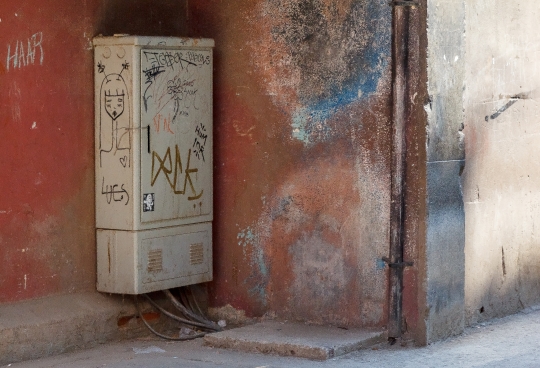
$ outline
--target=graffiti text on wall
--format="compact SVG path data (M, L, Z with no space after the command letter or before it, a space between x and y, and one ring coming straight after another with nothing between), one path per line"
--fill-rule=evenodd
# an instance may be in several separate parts
M6 59L7 70L14 69L36 64L43 65L44 54L43 49L43 33L39 31L24 41L18 40L13 44L8 44L7 47L7 61Z
M142 51L147 63L148 61L151 66L143 70L143 73L146 79L145 83L147 86L143 94L143 100L145 108L145 111L148 111L148 102L151 97L155 99L159 97L153 95L151 88L153 85L158 75L164 72L167 66L173 70L176 68L183 69L191 65L197 66L195 63L186 59L181 52L161 51Z
M102 185L101 194L106 196L107 203L110 204L114 201L115 202L120 202L125 203L126 206L129 202L129 196L128 192L124 188L124 184L118 185L120 184L105 185L105 178L102 179Z
M201 123L199 123L196 127L195 131L196 135L193 146L195 155L199 159L203 158L202 159L204 163L205 160L204 153L204 149L206 145L206 141L208 137L206 130L206 127Z
M182 195L186 194L186 190L188 183L191 194L188 198L189 201L201 198L203 191L202 189L197 195L192 178L192 175L198 172L198 168L190 168L191 158L191 148L188 152L187 165L185 171L183 170L181 157L178 145L175 145L175 155L174 166L171 155L171 148L168 147L163 157L154 151L152 154L152 179L151 184L153 187L161 172L162 172L174 193L177 194ZM183 189L180 190L177 186L178 180L178 176L184 173L184 180Z

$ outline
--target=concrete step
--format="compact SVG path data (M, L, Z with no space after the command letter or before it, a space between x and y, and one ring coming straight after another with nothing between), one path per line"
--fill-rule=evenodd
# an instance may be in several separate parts
M368 347L385 341L385 333L356 329L344 329L331 326L320 326L297 323L270 321L266 321L256 324L207 335L204 338L205 344L217 348L225 348L244 351L285 356L293 356L316 360L325 360Z
M40 358L86 348L90 348L102 343L143 336L149 336L150 333L137 317L132 297L128 296L102 294L97 292L52 296L47 298L6 304L0 304L0 366L16 362ZM147 319L151 319L153 324L160 323L159 313L145 313ZM142 308L146 311L146 302Z

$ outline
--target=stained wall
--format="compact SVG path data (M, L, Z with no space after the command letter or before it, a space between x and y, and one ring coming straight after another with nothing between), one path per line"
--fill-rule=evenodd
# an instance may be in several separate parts
M100 33L107 34L139 32L152 35L182 35L185 31L185 22L186 8L184 2L164 1L156 3L141 1L128 2L116 1L28 1L18 2L1 2L0 7L0 128L2 136L0 147L0 186L4 193L0 208L0 303L44 297L49 295L71 293L95 289L95 252L93 122L93 64L92 37Z
M215 281L208 287L211 306L219 307L229 304L253 317L268 313L287 318L352 325L381 326L386 322L387 274L381 259L388 254L390 130L390 49L391 13L386 1L319 0L218 2L95 0L77 1L26 1L0 4L0 124L4 136L0 148L1 186L5 194L0 206L0 303L95 289L95 256L92 51L90 43L93 35L123 33L149 35L202 36L216 39L214 79L215 171L214 269Z
M540 286L540 240L538 232L540 201L539 192L540 184L539 149L539 99L540 75L538 66L540 38L536 31L540 11L536 2L526 0L513 2L476 0L467 2L467 58L465 104L465 143L466 161L463 184L466 216L465 277L465 314L467 325L512 313L540 302L538 291Z
M92 243L94 239L93 216L93 134L91 128L92 113L91 66L92 54L90 42L94 31L89 15L95 10L84 4L66 4L61 6L38 2L3 2L0 6L0 124L2 135L0 147L0 185L5 195L0 207L0 303L92 288L95 279Z
M260 1L227 2L199 1L189 4L189 22L191 34L215 38L215 148L215 220L214 225L215 279L210 288L210 302L215 308L229 304L251 316L269 314L284 318L345 325L381 326L385 323L387 290L386 271L381 259L388 254L390 127L390 54L391 10L385 1Z
M465 216L462 193L461 176L465 160L463 141L463 91L465 83L465 66L467 62L465 55L465 2L461 0L454 0L442 2L427 0L427 86L428 98L424 106L427 117L426 134L426 181L425 254L425 313L424 318L426 331L425 342L430 342L461 333L464 328L464 304L465 262Z

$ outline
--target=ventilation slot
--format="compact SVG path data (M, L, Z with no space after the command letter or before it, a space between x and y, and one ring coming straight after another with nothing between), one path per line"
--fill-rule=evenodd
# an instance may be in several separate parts
M163 270L162 261L162 249L155 249L157 250L152 250L148 252L148 264L147 268L148 272L159 272Z
M190 249L190 261L191 265L195 265L202 264L204 260L204 252L203 243L194 243L196 244L191 244Z

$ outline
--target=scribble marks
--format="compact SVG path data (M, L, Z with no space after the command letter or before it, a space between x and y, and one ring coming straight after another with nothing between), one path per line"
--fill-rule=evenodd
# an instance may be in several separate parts
M175 122L179 115L187 115L189 114L184 110L181 109L184 107L188 108L190 104L187 100L191 98L193 100L195 99L198 91L194 86L195 80L186 80L176 75L173 79L167 82L167 92L171 97L174 101L174 115L171 121ZM181 101L185 101L183 105L181 105ZM196 107L193 108L197 109Z
M10 68L14 69L34 65L38 60L39 65L43 65L44 56L43 45L43 33L39 31L24 41L17 40L13 48L11 44L7 44L7 55L6 66L8 72ZM36 59L38 55L40 59Z
M187 168L183 171L181 156L178 145L175 145L175 159L173 164L170 147L168 147L162 158L155 150L152 154L152 177L151 186L153 186L160 175L160 173L163 173L169 185L175 194L184 195L188 184L191 191L191 196L188 196L188 200L195 200L200 198L203 193L203 189L197 194L193 181L192 176L198 172L198 168L190 168L191 158L191 149L188 150ZM184 174L184 178L183 189L177 188L178 178L180 174Z
M193 145L194 151L195 154L198 159L202 159L205 163L204 150L208 136L206 131L206 127L201 123L199 123L196 127L195 131L196 135Z
M175 69L175 68L184 69L191 65L196 66L197 64L184 58L183 53L178 51L143 51L142 53L147 63L151 66L142 71L146 79L145 83L147 86L143 94L143 100L145 108L145 111L148 111L148 102L150 98L155 98L154 94L150 94L150 89L154 83L158 75L164 72L166 68Z
M154 82L157 76L165 71L163 66L159 65L152 65L150 68L143 70L143 72L145 79L145 83L147 86L144 92L143 96L143 100L146 112L148 109L148 100L153 96L148 94L148 91Z
M127 206L129 202L129 196L128 192L124 188L124 184L119 184L105 185L105 179L103 177L102 184L101 194L105 196L108 204L110 204L113 202L122 202Z

